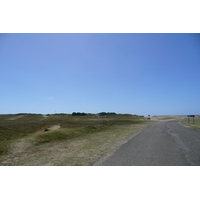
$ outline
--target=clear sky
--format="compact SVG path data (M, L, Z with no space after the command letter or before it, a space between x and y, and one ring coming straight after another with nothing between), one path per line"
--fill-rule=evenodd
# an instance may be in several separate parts
M107 112L126 113L142 115L177 115L200 114L200 34L139 34L134 34L130 33L120 34L115 33L109 34L79 34L60 34L16 34L13 33L9 34L0 34L0 114L17 113L62 113L83 112L90 113Z

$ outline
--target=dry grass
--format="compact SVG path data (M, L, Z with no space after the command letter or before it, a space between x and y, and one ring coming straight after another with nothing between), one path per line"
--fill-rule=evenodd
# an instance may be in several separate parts
M189 122L191 123L188 123L188 119L186 117L185 120L182 120L181 123L185 125L195 129L200 130L200 117L198 116L196 116L194 120L194 124L193 121L193 117L192 119L191 117Z
M153 116L152 115L151 120L156 120L160 121L165 120L173 120L185 118L185 116L181 115L169 115L167 116Z
M80 117L62 116L54 116L46 118L40 118L39 121L43 121L42 123L49 126L53 123L62 126L58 129L45 132L41 130L21 137L10 140L8 151L7 155L2 155L0 158L0 165L9 165L34 166L38 165L40 166L44 165L48 166L53 165L62 166L60 165L69 166L85 166L97 164L102 159L107 156L132 137L133 137L140 131L154 122L148 121L143 118L130 116L118 115L119 116L111 117L112 116L101 118L100 124L95 116ZM22 117L15 120L22 120Z

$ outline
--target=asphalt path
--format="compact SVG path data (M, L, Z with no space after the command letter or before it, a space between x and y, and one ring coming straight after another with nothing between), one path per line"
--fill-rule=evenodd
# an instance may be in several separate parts
M183 125L177 120L169 120L165 121L157 122L145 129L143 131L123 145L117 150L98 165L107 166L200 166L200 131L187 127Z

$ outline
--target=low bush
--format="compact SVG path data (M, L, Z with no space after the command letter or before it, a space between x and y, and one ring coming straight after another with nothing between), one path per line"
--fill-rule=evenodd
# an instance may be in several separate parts
M53 131L55 132L46 133L39 135L38 134L35 138L36 140L36 144L47 143L55 141L69 139L74 137L75 135L74 133L70 133L68 134L57 131Z
M8 148L6 147L0 147L0 155L4 155L8 153Z

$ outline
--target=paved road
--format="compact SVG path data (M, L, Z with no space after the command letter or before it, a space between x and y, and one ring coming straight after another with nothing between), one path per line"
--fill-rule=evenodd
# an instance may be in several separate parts
M144 130L142 132L122 146L104 161L98 165L107 166L193 166L195 165L200 166L200 131L195 130L187 127L179 123L179 120L174 120L172 121L165 121L157 122Z

